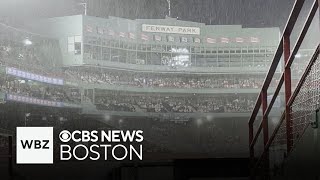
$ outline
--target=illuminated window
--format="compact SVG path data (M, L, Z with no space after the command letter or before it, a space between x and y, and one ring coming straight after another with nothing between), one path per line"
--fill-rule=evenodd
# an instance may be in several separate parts
M69 36L68 39L68 52L70 53L74 53L76 55L80 55L81 53L81 47L82 37L80 36Z

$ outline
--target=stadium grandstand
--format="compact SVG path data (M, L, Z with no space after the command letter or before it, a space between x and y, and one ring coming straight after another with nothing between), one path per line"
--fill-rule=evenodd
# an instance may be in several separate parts
M247 152L245 133L235 133L235 131L245 131L245 122L253 108L257 94L261 86L266 72L279 39L279 28L243 28L239 26L209 26L199 23L182 21L172 18L148 20L144 19L133 20L111 17L107 19L79 15L75 16L44 19L35 23L31 22L27 32L2 24L3 32L2 56L3 72L2 89L5 93L3 97L6 102L29 104L36 104L42 106L64 107L79 109L83 114L108 116L112 119L122 119L124 124L132 118L141 117L141 125L136 121L136 127L150 123L145 122L144 118L162 122L164 127L145 127L145 129L158 128L166 133L170 133L171 126L181 126L177 133L195 136L197 132L189 133L183 133L183 128L193 131L195 126L207 123L203 128L210 129L198 132L210 131L220 121L226 121L234 130L223 132L225 128L217 127L224 136L221 141L230 141L230 151L236 148L231 148L233 142L242 145L243 155ZM185 148L182 144L172 143L170 149L174 149L180 152L186 151L197 152L211 152L210 148L204 147L201 151L198 144L192 144L193 148ZM153 137L162 134L151 132L150 138L164 138L160 141L170 141L165 137ZM206 136L212 133L204 133L204 141L210 140ZM50 27L49 30L42 31L41 27ZM213 147L212 154L220 153ZM195 138L186 136L185 141ZM278 83L274 80L273 87ZM209 36L214 32L214 36Z
M45 18L29 22L24 26L19 28L9 23L0 23L0 147L3 152L7 151L10 142L14 149L15 140L9 142L7 136L14 137L16 126L53 126L56 130L69 129L116 129L129 130L140 129L144 130L146 159L157 160L191 157L196 158L248 158L253 137L248 141L248 132L252 129L258 134L261 130L261 121L251 121L248 128L248 121L253 113L257 119L263 119L265 110L261 109L257 100L266 84L265 78L278 52L279 44L282 40L280 29L276 27L266 28L249 28L238 25L208 25L196 22L184 21L169 17L162 19L127 19L116 17L103 18L84 15L76 15L63 17ZM273 104L269 112L269 129L276 129L287 102L285 88L278 88L278 84L283 83L283 75L285 64L283 60L273 68L274 73L268 84L268 91L264 100L267 104ZM294 61L291 66L292 78L290 86L294 90L308 66L310 58L314 56L314 47L307 45L293 55L300 61ZM264 143L257 144L255 150L258 154L265 151ZM274 152L283 151L283 144L273 148ZM272 172L278 172L279 166L275 165L276 169ZM260 136L256 141L263 141Z

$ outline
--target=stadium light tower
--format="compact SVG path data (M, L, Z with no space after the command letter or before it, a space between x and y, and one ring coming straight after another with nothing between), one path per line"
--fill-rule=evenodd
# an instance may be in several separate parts
M80 3L78 4L84 7L84 15L87 15L87 3L83 2L85 3Z
M171 17L171 0L166 0L168 4L168 16Z

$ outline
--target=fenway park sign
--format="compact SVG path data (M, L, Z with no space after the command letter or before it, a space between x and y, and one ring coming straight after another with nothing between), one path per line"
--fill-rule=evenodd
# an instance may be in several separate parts
M200 28L196 27L186 27L176 26L172 26L156 25L142 24L142 31L146 32L161 33L167 33L182 34L199 35L200 35Z

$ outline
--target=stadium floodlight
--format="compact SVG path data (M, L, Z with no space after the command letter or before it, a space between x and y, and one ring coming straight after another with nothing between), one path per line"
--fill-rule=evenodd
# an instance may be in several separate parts
M27 82L24 80L19 80L17 81L21 84L25 84Z
M203 120L200 118L199 117L196 121L197 126L201 126L203 124Z
M212 115L207 115L206 119L208 120L206 121L212 122L210 121L214 120L214 116Z
M104 114L104 119L105 121L109 121L111 119L110 115L106 114L105 116Z
M27 38L23 41L25 45L32 45L32 41L30 40L28 39L30 38Z
M299 53L295 55L295 58L301 58L303 56Z
M84 15L87 15L87 3L80 3L78 4L84 7Z

